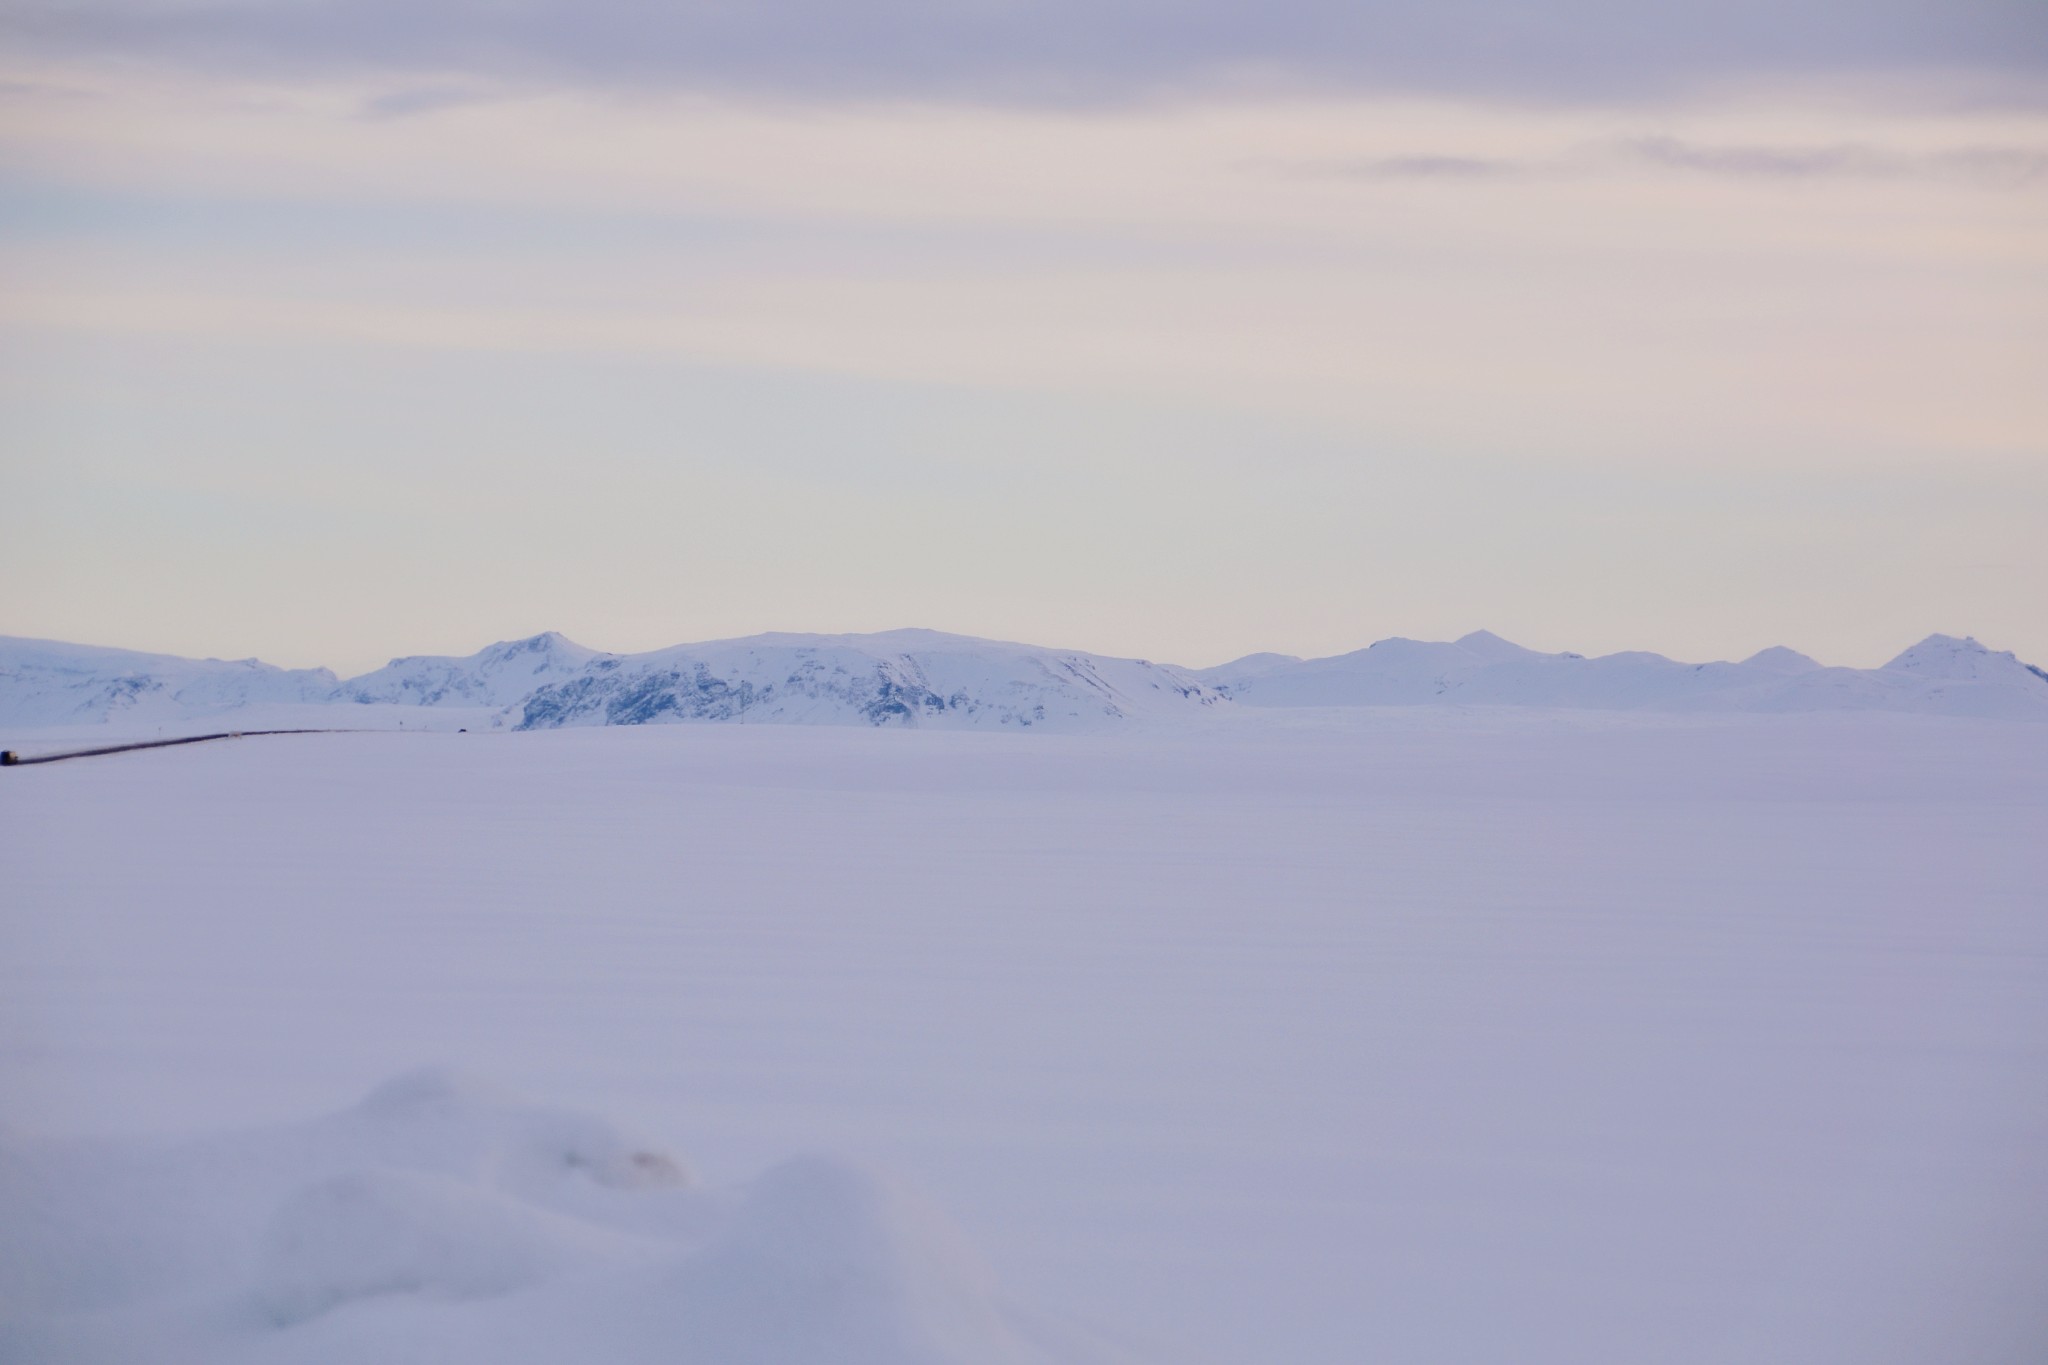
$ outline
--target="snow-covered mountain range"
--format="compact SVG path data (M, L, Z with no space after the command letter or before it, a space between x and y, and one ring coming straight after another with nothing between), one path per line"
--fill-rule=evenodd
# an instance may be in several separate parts
M1216 705L1222 698L1183 670L1141 661L990 641L925 630L904 630L866 635L771 634L624 656L595 657L573 677L551 682L528 695L520 706L522 728L684 721L944 726L950 728L1016 727L1088 728L1138 717L1169 717Z
M1270 707L1447 704L1749 712L1869 710L2048 719L2048 673L1968 639L1931 635L1876 670L1829 667L1786 647L1771 647L1741 662L1681 663L1653 653L1627 652L1592 658L1570 653L1540 654L1482 630L1447 643L1389 639L1347 655L1307 660L1262 653L1194 675L1244 705Z
M235 661L205 660L39 640L0 636L0 723L18 726L60 725L216 713L257 705L317 703L335 700L339 681L329 669L285 670L251 659Z
M344 682L325 670L287 671L254 661L201 661L0 636L0 724L23 726L90 724L109 720L153 723L263 704L488 709L497 725L523 729L686 722L850 724L977 728L1089 729L1142 717L1168 719L1222 704L1222 696L1183 670L1142 661L983 640L922 629L864 635L771 634L623 656L592 651L553 633L496 644L468 657L414 656ZM336 710L332 724L347 726L346 710Z
M117 722L156 723L270 707L317 708L321 723L349 726L352 706L465 711L506 729L691 722L893 725L953 728L1094 729L1138 719L1172 723L1238 708L1452 705L1762 713L1863 710L2048 720L2048 672L1968 639L1932 635L1877 670L1828 667L1782 646L1737 662L1689 664L1638 651L1596 657L1532 651L1482 630L1448 643L1389 639L1350 654L1312 660L1264 653L1203 670L919 630L860 635L770 634L621 656L590 650L552 632L490 646L470 656L412 656L344 682L325 669L284 670L253 660L200 660L0 636L0 725L29 727Z

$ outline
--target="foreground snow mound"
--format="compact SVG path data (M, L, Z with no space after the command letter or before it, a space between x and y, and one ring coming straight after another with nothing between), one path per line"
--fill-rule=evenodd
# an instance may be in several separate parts
M583 1223L463 1182L427 1174L394 1170L355 1171L311 1186L286 1199L264 1235L254 1298L267 1316L283 1327L307 1321L342 1305L385 1295L415 1295L440 1299L470 1299L505 1294L601 1261L616 1240Z
M257 705L327 702L336 686L336 676L325 669L285 670L254 660L200 660L0 635L0 721L19 726L65 725L125 719L153 723L190 714L225 712Z
M998 1299L987 1271L935 1211L886 1177L822 1157L790 1161L737 1192L697 1189L679 1159L595 1116L539 1105L448 1073L423 1072L389 1083L356 1107L309 1123L170 1143L0 1141L0 1359L60 1362L330 1362L408 1359L512 1365L577 1359L693 1365L1044 1365L1121 1359L1082 1337L1022 1318Z
M1181 718L1218 703L1221 697L1184 671L1143 661L1050 650L920 630L863 635L767 635L594 661L575 679L541 688L523 705L520 728L690 722L854 724L970 728L1092 728L1139 717Z
M1431 705L1436 704L1739 713L1875 710L1988 718L2048 720L2048 673L1972 641L1934 635L1876 671L1825 666L1786 647L1770 647L1741 662L1685 663L1644 651L1589 658L1573 653L1546 654L1523 648L1484 631L1447 643L1389 639L1350 654L1311 660L1259 654L1194 675L1234 700L1253 707Z
M833 1365L1024 1365L1031 1361L1108 1359L1102 1352L1068 1340L1054 1352L1050 1338L1022 1324L999 1304L988 1271L935 1210L894 1182L858 1167L816 1157L794 1160L767 1173L752 1186L721 1237L666 1278L664 1313L673 1341L692 1343L677 1359L786 1365L829 1362Z

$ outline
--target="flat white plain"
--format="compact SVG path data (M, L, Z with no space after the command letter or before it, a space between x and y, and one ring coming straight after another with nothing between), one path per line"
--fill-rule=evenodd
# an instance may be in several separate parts
M556 1360L567 1342L616 1361L1116 1359L1225 1363L2035 1360L2048 1324L2048 725L1890 715L1704 718L1311 708L1247 715L1197 731L1086 736L819 728L662 727L511 734L323 734L221 743L9 771L0 782L6 887L0 925L0 1341L54 1360ZM819 1246L883 1307L812 1324L858 1352L791 1336L783 1279ZM395 1092L435 1104L437 1138L376 1130ZM360 1098L426 1065L504 1085L419 1076Z

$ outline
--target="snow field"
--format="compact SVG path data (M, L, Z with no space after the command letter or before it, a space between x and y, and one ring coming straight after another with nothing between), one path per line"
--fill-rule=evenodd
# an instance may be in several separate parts
M985 1273L943 1219L882 1176L819 1156L783 1162L738 1192L694 1190L679 1163L589 1116L531 1105L443 1072L398 1077L353 1109L313 1122L183 1141L7 1144L0 1189L10 1216L0 1268L0 1358L45 1361L556 1361L580 1358L899 1365L1113 1360L1076 1335L1058 1339L1057 1353L997 1303Z
M0 782L8 888L0 929L0 1267L10 1343L33 1359L263 1360L1095 1361L1116 1341L1151 1362L2032 1361L2048 1335L2048 895L2048 730L2032 725L1884 716L1611 723L1591 717L1294 712L1171 738L712 727L285 737L10 771ZM543 1105L435 1074L378 1091L427 1062L493 1078Z

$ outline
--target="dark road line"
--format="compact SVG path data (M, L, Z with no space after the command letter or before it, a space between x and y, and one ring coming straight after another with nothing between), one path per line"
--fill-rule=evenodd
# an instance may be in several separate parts
M33 756L25 756L11 749L0 753L0 766L27 766L87 757L229 739L267 735L344 733L353 732L333 729L277 729L224 732L168 739L141 741Z

